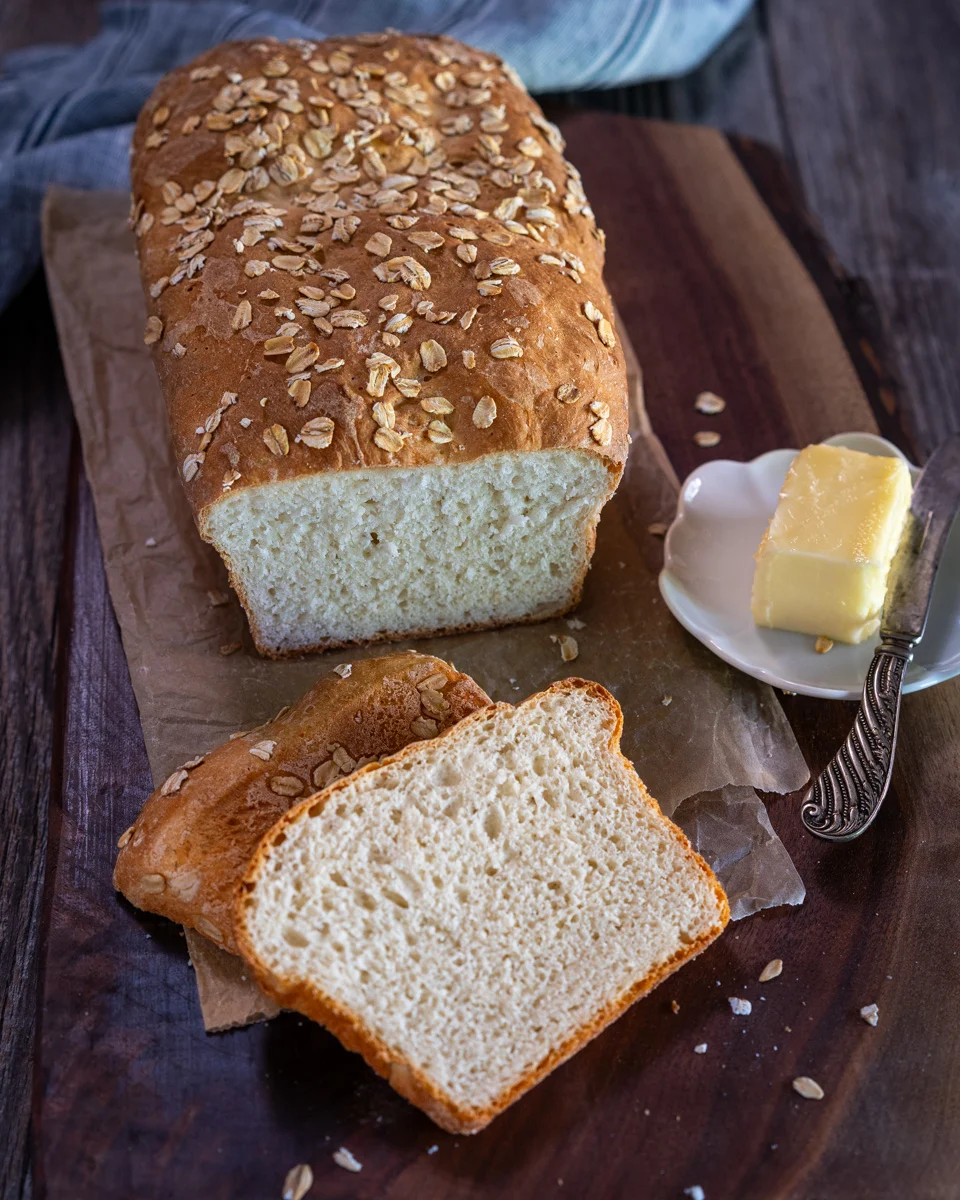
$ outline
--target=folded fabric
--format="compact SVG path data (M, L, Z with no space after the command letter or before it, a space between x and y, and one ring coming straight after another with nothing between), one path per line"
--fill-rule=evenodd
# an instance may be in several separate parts
M82 47L38 46L14 52L5 58L0 86L0 298L0 311L24 284L40 262L39 211L48 184L95 188L128 187L128 152L132 123L160 76L220 41L262 36L312 38L392 27L411 32L444 33L503 56L517 69L531 92L610 86L684 73L703 59L743 16L753 0L350 0L272 0L267 7L233 3L158 2L103 5L101 33Z

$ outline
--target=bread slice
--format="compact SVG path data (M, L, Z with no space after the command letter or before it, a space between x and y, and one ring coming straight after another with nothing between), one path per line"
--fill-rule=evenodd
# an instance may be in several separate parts
M135 905L195 929L225 949L236 952L233 924L235 890L262 836L291 805L359 766L400 749L413 740L431 737L491 700L475 682L441 659L409 651L356 662L345 679L334 671L324 674L296 704L260 728L228 742L176 772L149 797L137 821L122 836L114 876L115 886Z
M653 800L618 747L623 718L615 699L598 684L570 678L514 707L502 703L476 712L434 741L408 747L379 766L370 766L291 809L263 839L238 893L236 929L240 949L268 996L321 1022L447 1131L476 1132L722 931L730 915L726 898L713 873Z

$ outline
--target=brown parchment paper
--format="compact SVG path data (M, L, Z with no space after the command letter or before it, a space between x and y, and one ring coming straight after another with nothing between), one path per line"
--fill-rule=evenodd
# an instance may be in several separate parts
M124 194L51 189L44 211L44 255L50 291L97 518L110 592L118 619L154 779L162 779L182 762L219 744L232 732L257 725L294 700L335 664L385 652L383 647L338 651L285 663L262 659L254 652L243 614L217 554L199 538L173 462L163 400L142 336L145 314ZM752 789L788 793L807 782L808 770L772 689L731 669L689 636L671 617L657 590L662 544L646 527L673 518L678 483L645 417L639 369L630 354L633 445L622 487L604 513L582 603L573 619L408 643L457 663L497 700L516 701L571 673L598 681L613 691L624 711L623 749L667 814L674 814L721 876L736 915L803 899L803 885ZM207 1029L221 1029L273 1014L276 1010L254 987L238 960L187 931ZM577 661L565 664L551 636L572 633L580 646ZM210 590L230 594L228 605L211 606ZM240 642L234 654L220 651Z

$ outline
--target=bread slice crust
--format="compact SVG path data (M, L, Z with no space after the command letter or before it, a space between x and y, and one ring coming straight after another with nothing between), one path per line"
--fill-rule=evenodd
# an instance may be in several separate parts
M262 990L282 1006L296 1010L325 1026L349 1049L356 1052L399 1093L429 1115L441 1127L451 1133L475 1133L612 1023L630 1006L715 940L730 920L729 904L722 888L706 861L693 849L683 832L665 818L619 748L624 716L617 701L601 684L577 678L562 680L528 700L528 704L550 695L582 689L606 706L613 720L607 750L626 766L638 785L632 801L657 815L682 852L684 859L707 879L717 904L716 920L704 933L625 989L555 1047L521 1077L486 1106L463 1106L397 1048L392 1047L359 1017L311 981L277 976L260 958L247 926L247 913L261 872L274 846L284 840L291 825L335 801L337 794L362 774L403 761L419 749L410 745L380 764L371 765L296 805L264 836L236 893L235 926L240 953L247 960ZM463 737L472 725L489 718L492 711L513 709L512 705L498 704L469 716L445 733L438 740Z
M491 701L473 680L441 659L409 650L352 663L347 679L327 670L296 704L259 728L225 743L206 755L173 792L160 786L150 795L133 826L124 834L115 867L113 884L135 905L193 928L230 952L237 953L233 929L234 891L261 837L298 797L288 794L296 786L313 795L313 773L324 763L336 764L328 747L334 743L352 759L379 757L425 735L411 730L411 722L423 717L419 685L432 676L444 677L433 689L441 691L449 710L436 721L441 730ZM271 781L284 780L286 794L272 790Z

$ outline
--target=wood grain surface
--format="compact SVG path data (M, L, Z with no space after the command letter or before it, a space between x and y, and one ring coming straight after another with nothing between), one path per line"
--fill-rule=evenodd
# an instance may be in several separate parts
M960 1118L958 1033L945 999L957 985L955 860L960 690L954 683L906 699L895 789L870 835L847 847L826 847L802 833L796 797L771 800L771 817L808 884L808 901L796 912L769 911L731 928L722 940L474 1139L444 1135L320 1029L290 1014L264 1026L213 1037L204 1035L182 941L174 927L121 905L108 886L115 836L136 813L150 785L133 695L105 585L90 497L80 483L70 557L71 623L59 759L65 764L51 823L43 992L34 1115L35 1189L50 1198L278 1195L285 1171L299 1160L312 1163L317 1197L677 1197L699 1184L711 1200L764 1200L875 1196L948 1197L960 1172L960 1150L949 1134ZM769 157L741 144L738 158L716 134L586 113L568 120L564 131L610 242L608 281L645 371L649 415L681 477L706 457L749 455L873 423L872 411L843 346L858 347L872 395L889 373L857 306L830 300L844 316L836 332L821 294L784 247L777 227L806 226ZM852 706L788 697L786 704L812 767L828 759L852 720ZM724 438L715 452L696 448L692 434L705 424L692 399L707 387L727 397L727 412L709 422ZM800 314L822 321L813 363L790 334ZM798 245L824 283L835 278L813 235ZM822 1102L804 1101L789 1086L800 1073L816 1077L827 1094ZM345 1173L330 1157L343 1144L364 1164L359 1176ZM785 961L781 978L761 986L756 976L774 956ZM754 1001L750 1018L732 1017L726 998L738 994ZM872 1030L856 1014L871 1001L880 1004L880 1025ZM771 196L771 209L760 205L739 161ZM884 416L895 433L898 406Z
M960 285L960 223L957 218L957 181L960 170L960 140L955 136L960 109L960 21L956 4L938 1L916 5L870 0L846 0L840 4L818 4L818 18L811 21L808 6L779 2L769 5L770 46L776 61L781 105L796 171L836 253L851 271L870 280L886 325L889 341L915 402L909 424L926 452L960 425L960 359L956 351Z
M27 1124L38 961L37 938L50 791L50 771L54 731L54 680L59 609L58 600L72 430L70 406L43 284L39 279L24 294L20 306L0 325L0 361L5 365L4 397L0 410L0 709L5 716L0 725L0 1064L0 1196L21 1188Z
M783 202L783 169L752 145L750 168L773 212L795 239L820 288L841 294L831 309L849 348L863 338L867 387L884 431L911 430L925 453L943 431L960 428L960 348L955 336L960 310L955 127L960 109L960 29L953 0L906 6L900 1L761 0L746 23L699 72L685 79L552 99L563 107L585 106L709 123L781 146L793 188ZM910 1020L866 1033L889 1039L832 1140L792 1127L812 1162L777 1175L764 1197L956 1197L956 1044L942 1013L956 995L956 828L958 699L940 688L908 698L894 795L882 820L896 822L890 879L875 879L855 848L847 877L807 843L816 873L798 853L793 805L777 801L771 814L814 890L827 880L840 911L875 900L876 920L890 923L891 968L877 979ZM0 349L5 372L0 418L0 694L4 726L0 738L0 981L0 1196L7 1200L32 1194L25 1149L35 1011L36 944L53 730L54 657L71 424L46 296L36 281L0 319ZM80 41L96 30L98 0L11 0L0 7L0 53L35 41ZM821 764L842 722L829 705L788 697L786 705L813 767ZM698 1179L685 1170L681 1186L723 1180L729 1155L684 1111L682 1164L704 1164ZM878 326L886 329L910 386L893 406L893 427L884 424L885 402L869 379L896 380L888 359L876 358ZM795 199L802 193L854 278L837 277ZM733 1180L754 1178L757 1155L775 1160L783 1145L773 1136L746 1141ZM636 1195L680 1196L655 1155ZM733 1145L757 1115L709 1077L716 1106L741 1104ZM96 685L129 709L132 699L124 669ZM697 458L683 426L673 440L681 472ZM94 556L85 567L71 554L69 575L98 575L96 538L82 543ZM839 975L857 975L860 957L838 967L825 924L822 948ZM233 1194L277 1195L285 1163L277 1165L269 1187L241 1187ZM899 912L904 888L915 890L913 923ZM80 774L93 793L104 784L99 767ZM917 863L899 859L907 840L899 822L906 821ZM72 677L71 700L82 687L97 695L93 679ZM107 607L99 625L108 640L117 634ZM131 769L145 770L135 729ZM69 489L71 523L79 524L78 492ZM354 1176L340 1177L341 1194L358 1194ZM664 1035L690 1013L662 1018ZM812 933L806 941L813 963L822 950ZM927 969L920 987L911 979L917 966ZM674 417L657 412L661 432ZM749 922L780 927L772 916ZM67 678L60 676L61 701L67 698ZM120 754L108 743L97 754ZM631 1150L652 1145L645 1135ZM642 191L645 180L624 181Z

